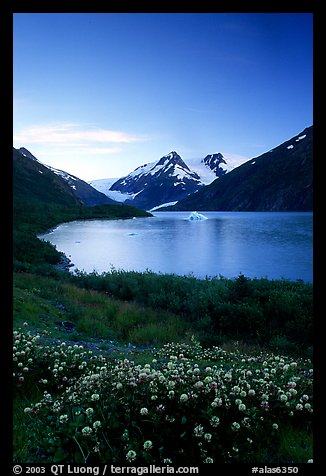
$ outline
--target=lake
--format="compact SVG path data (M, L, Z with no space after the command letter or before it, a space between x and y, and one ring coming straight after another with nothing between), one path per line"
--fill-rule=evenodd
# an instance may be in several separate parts
M100 219L77 221L62 224L40 238L49 241L68 256L74 264L71 270L79 269L88 272L94 271L101 273L112 269L140 271L150 270L155 272L187 275L191 274L199 278L222 276L229 278L235 278L241 273L250 278L258 278L300 280L307 282L313 282L313 214L308 212L200 212L208 219L196 221L189 221L190 212L154 212L152 218L137 218L125 220L110 220Z

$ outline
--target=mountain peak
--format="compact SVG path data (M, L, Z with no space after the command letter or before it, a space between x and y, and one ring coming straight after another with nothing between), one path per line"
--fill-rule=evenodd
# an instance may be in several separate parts
M26 157L36 161L39 162L37 158L32 154L31 153L31 152L24 147L20 147L18 150L22 155Z
M208 164L217 164L221 163L221 162L226 164L226 162L224 159L223 154L219 153L214 153L206 156L202 161L203 163Z
M227 173L226 165L229 160L227 156L225 159L222 153L216 153L208 155L204 158L190 159L186 163L176 151L173 150L154 162L148 163L138 167L126 176L112 182L105 192L101 184L97 184L98 181L93 181L92 185L99 190L103 191L111 198L118 199L147 210L161 205L165 203L175 202L201 189L204 185L208 184Z
M157 163L158 166L164 165L166 166L171 164L174 165L178 165L188 170L189 170L189 168L178 153L175 151L171 151L170 153L162 157Z
M203 165L204 164L215 173L216 176L220 176L225 174L227 172L220 167L221 163L226 165L227 163L221 153L214 153L206 156L202 161Z

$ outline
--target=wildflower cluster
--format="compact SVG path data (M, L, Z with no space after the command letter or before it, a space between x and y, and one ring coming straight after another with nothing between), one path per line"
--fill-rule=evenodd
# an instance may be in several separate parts
M253 460L257 447L265 441L269 444L277 444L278 430L290 420L310 424L313 408L311 361L294 361L287 357L262 354L251 356L231 354L218 348L202 349L196 341L190 345L180 344L168 344L156 353L151 363L137 365L129 359L109 361L101 357L89 356L84 366L79 356L73 369L81 371L75 378L69 377L67 383L57 395L46 390L40 402L30 406L26 411L39 425L37 443L50 460L62 461L89 462L180 464L217 463L234 461L249 462ZM62 360L63 356L56 356L51 352L51 358ZM54 365L47 363L53 375Z
M14 366L13 376L14 380L19 384L24 384L26 377L30 372L33 367L33 345L39 338L39 336L32 337L31 335L27 335L23 332L15 331L13 337L14 338L13 345L13 368Z
M33 335L31 332L18 329L13 333L13 376L14 384L21 386L27 384L29 379L39 384L47 389L63 389L89 370L94 368L101 361L105 367L107 365L106 361L100 356L93 355L93 351L86 351L82 345L68 345L64 342L60 342L50 345L43 345L42 335L38 334Z

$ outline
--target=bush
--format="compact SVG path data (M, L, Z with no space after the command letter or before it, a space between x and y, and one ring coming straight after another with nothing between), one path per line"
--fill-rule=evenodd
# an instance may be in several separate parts
M149 272L128 272L112 270L112 273L95 274L77 273L71 278L76 285L103 291L115 298L131 301L156 309L161 309L179 316L200 334L201 338L210 345L217 344L222 336L235 339L239 339L260 345L268 345L272 338L282 334L299 347L299 352L312 345L313 339L312 325L313 305L312 285L281 280L275 281L264 279L250 279L242 275L234 280L219 278L200 280L193 277L185 277L173 275L162 275Z
M277 335L273 337L272 338L270 342L270 348L273 352L289 354L293 353L295 350L295 344L289 341L287 337L283 335Z

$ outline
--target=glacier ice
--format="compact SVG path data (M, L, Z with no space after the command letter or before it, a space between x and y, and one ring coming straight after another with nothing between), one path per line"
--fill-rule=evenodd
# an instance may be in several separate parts
M199 212L193 211L195 212L192 212L188 218L188 220L193 221L206 220L207 218L207 217L203 215L198 213Z

